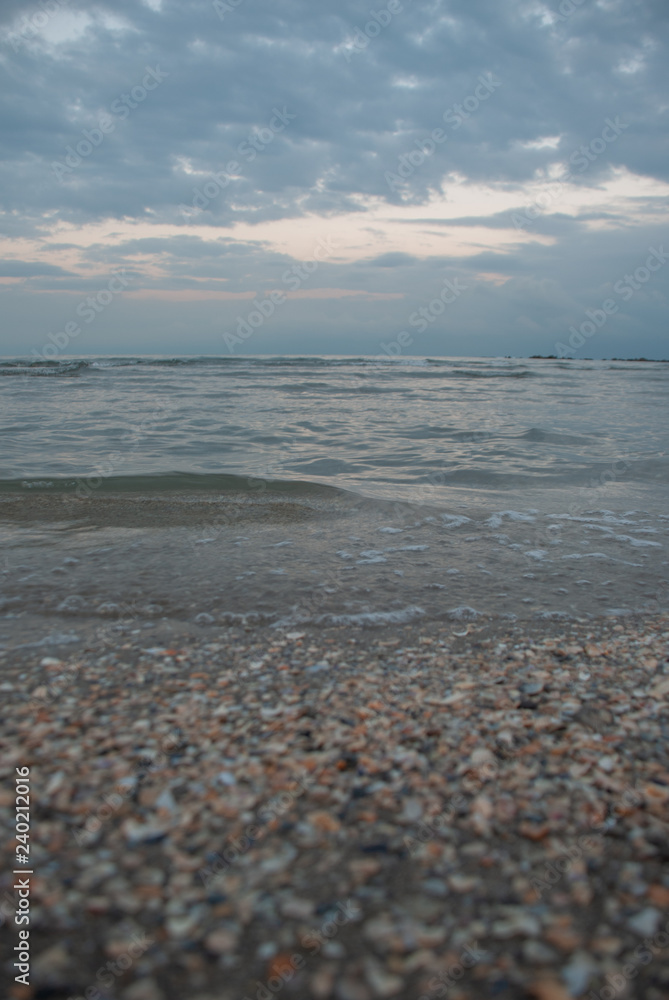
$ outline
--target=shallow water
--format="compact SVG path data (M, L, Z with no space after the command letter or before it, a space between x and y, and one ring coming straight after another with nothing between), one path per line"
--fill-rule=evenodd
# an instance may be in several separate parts
M459 626L491 618L591 617L652 612L669 608L667 540L669 367L661 364L463 359L380 363L371 359L82 359L45 366L3 362L0 389L5 399L0 494L0 535L3 545L0 641L5 641L23 617L37 614L72 631L84 617L121 632L166 617L210 626L259 621L287 629L306 622L371 624L437 619Z

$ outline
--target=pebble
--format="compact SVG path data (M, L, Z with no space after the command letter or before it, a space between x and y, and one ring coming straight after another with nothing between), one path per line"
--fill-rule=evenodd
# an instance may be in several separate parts
M374 997L383 998L388 998L396 995L403 989L403 979L399 976L388 972L373 957L367 957L364 961L364 967L366 979Z
M522 953L525 959L530 965L551 965L557 963L559 957L557 952L552 948L540 941L533 939L529 939L523 943Z
M492 927L492 936L499 940L505 940L515 936L530 937L537 937L541 932L541 924L537 917L524 910L519 910L509 913L505 919L493 922Z
M444 880L435 878L425 879L421 884L422 891L433 897L440 898L445 898L449 892L447 883Z
M563 969L561 975L572 997L580 997L586 990L590 981L598 972L598 965L588 953L581 951L573 955L568 963Z
M641 937L651 937L657 932L662 916L661 912L653 907L647 907L628 920L627 925L629 928Z
M121 993L121 1000L165 1000L165 994L160 988L155 980L150 977L147 977L138 979Z
M204 946L212 953L216 955L235 953L238 942L238 935L231 931L220 929L210 932L204 939ZM269 955L266 957L273 957Z
M22 761L31 767L31 793L42 812L34 825L33 967L36 989L83 997L103 964L127 954L136 934L152 941L113 987L121 1000L230 1000L255 994L290 955L302 954L305 966L285 988L285 996L363 1000L431 996L430 979L452 968L468 945L483 955L449 992L454 1000L487 1000L491 996L565 1000L599 992L641 940L659 932L669 905L669 887L661 870L669 794L669 770L663 733L669 708L669 620L658 617L637 632L632 624L539 622L531 636L522 624L491 628L473 622L454 653L452 627L332 628L285 633L275 629L215 628L210 639L185 640L125 635L119 648L92 643L55 661L27 648L3 666L4 742L0 747L0 770L6 784ZM659 960L636 976L633 995L652 1000L663 968ZM36 707L30 693L50 689L56 671L65 689ZM2 872L11 872L13 843L5 840Z
M62 944L56 944L36 955L32 964L32 973L35 981L47 992L48 988L57 988L68 984L72 963L72 957Z

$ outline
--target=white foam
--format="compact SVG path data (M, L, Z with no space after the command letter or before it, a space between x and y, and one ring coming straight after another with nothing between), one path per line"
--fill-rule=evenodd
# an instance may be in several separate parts
M512 510L504 510L493 514L486 522L490 527L495 528L501 527L505 518L512 521L533 523L537 519L533 516Z
M472 620L481 617L482 613L469 606L464 605L455 608L449 609L448 614L449 616L458 620Z
M577 516L566 514L550 514L546 516L549 518L584 523L595 523L599 521L603 521L610 524L634 524L633 521L623 518L617 518L610 512L601 512L604 516L599 518L591 516Z
M384 526L377 529L381 533L391 534L402 533L403 529L396 528Z
M457 528L467 523L471 523L471 518L461 515L453 515L445 513L441 515L445 527L452 528Z
M638 539L628 535L615 535L611 536L616 540L629 542L634 547L646 547L663 548L661 543L643 539Z
M408 546L394 547L389 547L384 550L386 552L393 552L412 551L416 552L421 551L425 551L429 549L429 545L406 545Z
M525 555L538 561L544 560L548 554L548 551L543 549L537 549L535 550L529 550L525 551Z
M63 645L73 643L81 642L81 638L73 633L54 633L47 636L41 640L36 642L24 643L15 648L31 648L52 645Z
M388 612L366 612L355 614L333 615L332 614L320 616L315 620L318 624L323 623L338 625L356 624L369 625L403 624L425 615L425 610L417 606L410 606L400 610Z
M575 553L563 555L559 558L565 560L600 559L638 568L642 568L642 564L635 563L624 560L614 558L604 553L595 552L593 553Z

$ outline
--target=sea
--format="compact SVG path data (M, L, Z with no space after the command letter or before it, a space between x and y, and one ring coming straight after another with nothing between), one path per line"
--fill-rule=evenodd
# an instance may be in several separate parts
M206 634L231 626L295 631L307 625L381 627L439 621L456 635L492 622L579 621L655 614L669 609L669 367L668 363L496 358L200 357L138 357L0 358L3 451L0 461L0 644L7 647L68 645L97 633L109 642L176 623Z

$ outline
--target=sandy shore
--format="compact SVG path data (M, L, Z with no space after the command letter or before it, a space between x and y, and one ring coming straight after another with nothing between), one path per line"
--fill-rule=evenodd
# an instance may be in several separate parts
M653 1000L669 997L669 618L568 626L555 623L457 635L457 628L432 624L391 630L218 630L216 636L143 649L141 636L120 637L117 648L92 644L82 651L30 649L0 654L3 707L0 807L7 831L2 842L3 971L10 998L106 1000L267 1000L274 996L345 1000L384 998L504 998L635 997ZM14 783L17 766L31 769L30 987L14 983L15 905Z

